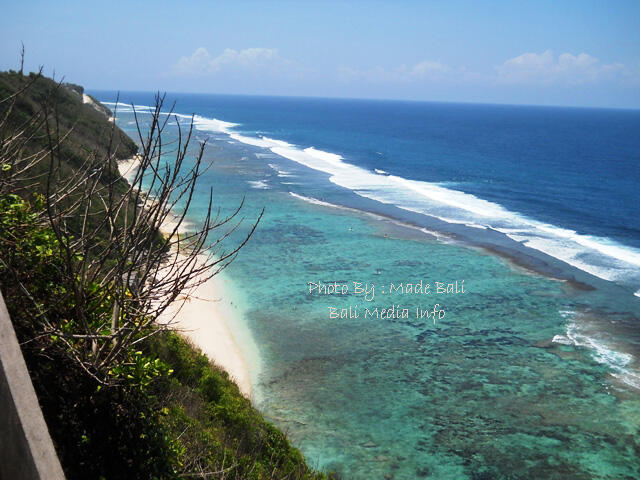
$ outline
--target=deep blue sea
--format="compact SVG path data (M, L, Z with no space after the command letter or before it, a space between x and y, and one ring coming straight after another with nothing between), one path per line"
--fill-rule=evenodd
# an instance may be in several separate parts
M245 196L246 227L263 206L267 211L254 236L225 274L233 282L239 322L249 331L261 362L251 371L258 409L284 429L313 465L340 472L346 478L640 478L640 111L335 99L169 94L164 109L175 108L164 135L170 142L193 116L196 140L208 142L205 158L214 163L201 182L203 203L211 186L222 211L229 211ZM123 92L116 122L135 139L134 104L143 128L153 94ZM92 92L101 101L114 102L115 92ZM200 222L204 204L196 204L189 221ZM340 293L313 289L313 285L339 285ZM437 319L419 312L442 310ZM369 296L356 288L369 287Z

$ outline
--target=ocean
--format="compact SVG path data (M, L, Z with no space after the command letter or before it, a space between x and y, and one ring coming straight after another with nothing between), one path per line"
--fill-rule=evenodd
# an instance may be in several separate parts
M234 286L235 323L250 362L255 406L288 434L314 467L341 472L344 478L453 478L640 478L640 215L640 111L572 108L307 98L169 94L164 106L175 106L164 133L169 145L193 117L195 140L208 142L204 160L212 165L202 178L189 222L201 223L210 188L223 214L245 199L244 222L229 240L238 240L264 206L265 215L253 237L225 273ZM144 128L154 94L121 91L116 122L135 139L137 135L132 103ZM113 109L116 92L90 92Z

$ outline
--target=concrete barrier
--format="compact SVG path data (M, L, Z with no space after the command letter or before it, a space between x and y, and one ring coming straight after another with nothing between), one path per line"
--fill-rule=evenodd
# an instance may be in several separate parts
M35 392L3 298L0 292L0 480L64 480L64 474L57 456Z

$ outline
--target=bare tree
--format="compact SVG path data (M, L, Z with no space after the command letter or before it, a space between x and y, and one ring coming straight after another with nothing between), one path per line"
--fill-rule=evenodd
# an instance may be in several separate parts
M135 173L127 185L117 171L117 139L115 123L111 129L109 146L106 156L88 155L84 162L71 173L63 167L61 147L68 132L59 126L55 102L43 102L42 111L27 121L20 135L5 139L0 147L3 170L16 178L18 172L28 172L33 163L48 161L43 218L48 221L59 243L62 262L60 281L66 292L64 301L73 304L73 318L63 324L41 311L38 320L42 325L42 335L52 335L64 342L69 355L88 373L104 385L115 382L113 372L116 367L130 364L133 347L149 336L171 326L171 322L155 322L181 294L207 281L231 263L254 232L262 216L263 211L245 232L231 237L245 219L241 217L244 200L229 215L221 215L220 209L214 209L212 193L210 188L207 210L201 225L193 230L179 234L192 204L198 181L206 169L203 163L206 141L193 148L193 121L184 128L171 109L163 114L164 96L157 95L149 121L144 123L135 115L140 146ZM17 160L20 144L39 132L44 132L47 147L30 157ZM163 138L170 117L177 125L177 141L167 143ZM161 230L170 218L172 230L163 234Z
M47 119L43 111L38 111L20 121L17 125L12 122L12 116L21 98L42 76L42 67L36 74L32 74L24 79L22 75L22 65L24 61L24 49L21 54L21 66L20 77L21 83L15 91L0 100L0 162L0 195L15 191L18 187L28 187L30 183L38 181L38 175L33 173L33 167L45 159L48 153L47 148L28 148L41 143L37 141L42 135L42 128ZM48 102L50 98L45 98L42 102Z

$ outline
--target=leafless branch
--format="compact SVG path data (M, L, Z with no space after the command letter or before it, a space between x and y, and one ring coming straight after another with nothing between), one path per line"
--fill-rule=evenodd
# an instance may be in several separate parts
M103 381L108 381L108 372L125 359L130 348L160 329L170 327L171 321L153 326L155 322L182 293L196 288L227 267L253 234L262 216L262 211L243 237L228 250L222 250L244 219L239 217L244 201L230 214L221 218L219 211L214 212L212 191L209 195L207 213L201 226L184 234L179 233L192 204L197 184L204 170L203 160L206 144L202 142L194 152L190 147L193 130L192 122L185 131L178 121L178 139L169 144L162 139L170 115L163 115L164 96L157 95L150 121L143 125L137 113L135 117L140 148L137 170L123 193L121 178L112 174L116 167L114 139L110 139L106 158L87 158L74 175L65 177L60 170L60 146L68 132L62 132L57 122L55 110L45 110L45 128L48 144L49 169L46 181L46 215L61 246L64 265L63 281L73 301L76 330L71 334L62 331L54 325L46 325L50 331L66 341L76 360ZM169 232L161 231L169 218L173 226ZM88 294L95 283L100 286L95 296Z

